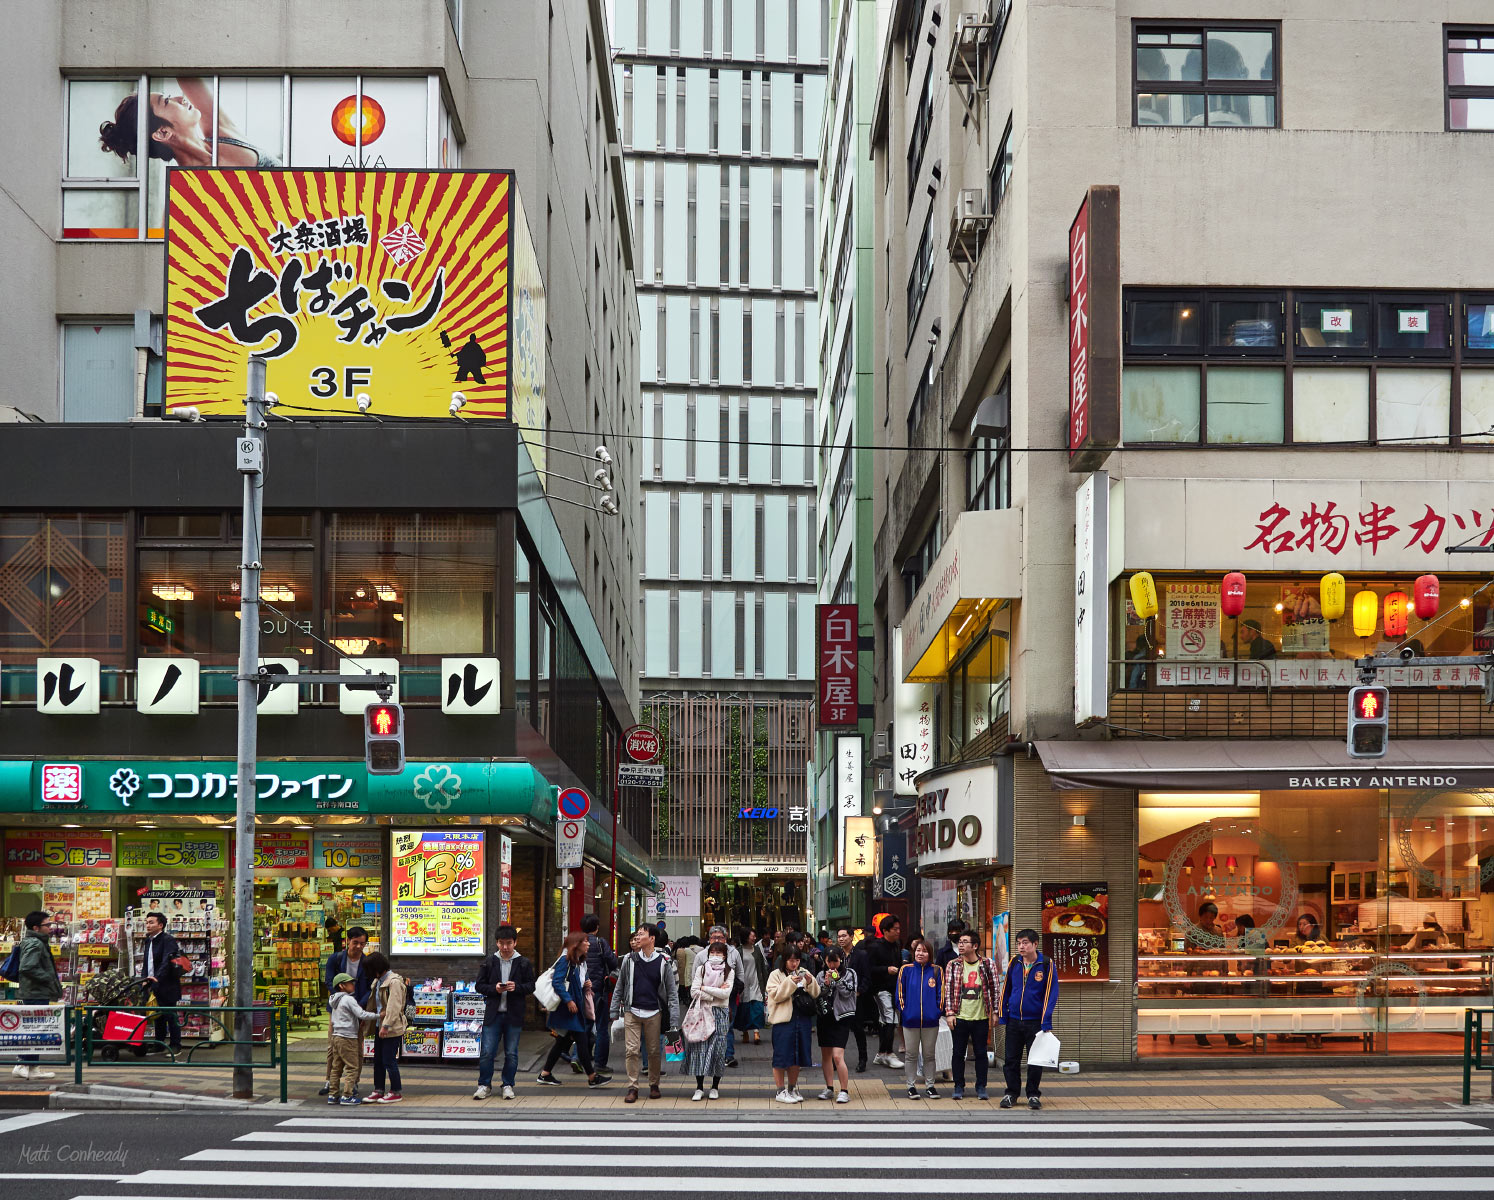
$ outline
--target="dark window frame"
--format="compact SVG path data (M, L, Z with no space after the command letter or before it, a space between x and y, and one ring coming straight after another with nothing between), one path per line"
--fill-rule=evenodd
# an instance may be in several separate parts
M1494 129L1472 128L1452 124L1452 105L1455 100L1482 99L1494 100L1494 85L1451 84L1450 72L1451 41L1455 38L1494 38L1494 25L1464 25L1443 25L1442 60L1444 76L1444 128L1446 132L1491 133Z
M908 175L907 191L910 202L916 190L921 174L921 169L932 127L932 100L933 64L931 59L925 68L924 80L914 113L907 154Z
M1474 347L1469 344L1468 325L1468 317L1470 306L1494 306L1494 291L1470 291L1462 293L1458 298L1455 310L1456 330L1455 344L1464 358L1479 361L1486 361L1494 359L1494 346L1486 347Z
M1282 22L1267 20L1161 20L1133 18L1131 24L1132 126L1140 128L1283 129L1282 96ZM1270 32L1273 38L1272 58L1273 80L1209 80L1207 69L1207 35L1210 30ZM1140 80L1138 71L1139 37L1144 33L1196 32L1201 35L1200 49L1203 56L1200 81ZM1205 97L1204 125L1200 126L1142 126L1139 121L1139 96L1143 94L1198 95ZM1208 122L1207 98L1210 94L1271 96L1273 100L1274 123L1270 126L1214 125Z
M933 277L934 251L932 217L934 212L930 204L914 253L906 288L907 324L907 344L911 346L921 314ZM915 299L915 285L917 294Z
M1010 115L987 174L987 195L988 213L995 215L1009 189L1012 172L1014 168L1014 155L1012 147L1013 120ZM1004 179L1000 177L1003 164L1007 167ZM997 189L998 179L1001 183L999 194Z

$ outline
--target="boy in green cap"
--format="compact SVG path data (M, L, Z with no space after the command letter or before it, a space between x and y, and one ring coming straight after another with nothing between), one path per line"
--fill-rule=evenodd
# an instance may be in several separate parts
M362 1009L353 994L355 982L353 975L344 972L335 975L332 981L333 989L329 1004L329 1035L333 1050L329 1080L328 1104L356 1105L361 1102L354 1093L361 1072L362 1058L361 1021L377 1021L377 1014ZM343 1092L339 1098L339 1084Z

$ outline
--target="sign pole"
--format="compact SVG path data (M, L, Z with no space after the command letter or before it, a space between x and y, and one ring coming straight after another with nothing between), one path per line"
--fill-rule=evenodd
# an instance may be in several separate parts
M239 468L244 477L240 599L240 644L238 682L236 841L233 908L234 918L232 994L235 1009L233 1091L235 1098L253 1098L253 876L257 749L257 687L253 677L258 673L260 620L259 615L261 558L260 539L263 506L266 361L253 355L248 359L248 386L244 434L238 448Z
M614 785L612 794L613 820L611 856L611 878L609 899L610 905L610 926L614 952L620 954L620 945L617 912L618 882L617 863L617 848L620 826L621 787L616 784L616 777L614 773Z

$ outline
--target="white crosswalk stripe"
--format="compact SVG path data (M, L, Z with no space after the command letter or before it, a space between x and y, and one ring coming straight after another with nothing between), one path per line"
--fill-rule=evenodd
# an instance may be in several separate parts
M635 1195L700 1192L702 1179L731 1180L727 1194L760 1194L765 1162L791 1162L795 1189L851 1196L940 1196L952 1190L979 1197L1024 1193L1049 1196L1182 1194L1274 1197L1289 1193L1489 1196L1494 1169L1494 1132L1472 1120L1401 1120L1083 1121L1026 1118L953 1121L684 1119L639 1122L628 1112L613 1118L520 1117L356 1116L291 1118L185 1154L177 1163L117 1176L100 1173L76 1200L137 1200L156 1193L177 1200L288 1200L292 1197L422 1195L476 1192Z

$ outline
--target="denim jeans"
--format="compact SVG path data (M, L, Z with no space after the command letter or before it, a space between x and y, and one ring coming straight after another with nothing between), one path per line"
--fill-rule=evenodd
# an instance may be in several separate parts
M727 1032L726 1057L729 1061L735 1057L735 1026L739 1001L731 999L728 1006L729 1018Z
M593 1051L594 1069L598 1072L606 1071L610 1050L610 1035L611 1019L606 1007L599 1006L593 1033Z
M518 1064L518 1054L522 1024L501 1019L492 1023L485 1023L481 1031L478 1086L491 1086L496 1055L501 1041L503 1046L504 1060L501 1075L501 1085L511 1087L515 1085Z
M401 1092L402 1082L400 1072L397 1062L403 1039L399 1036L384 1037L376 1035L374 1055L374 1076L375 1090L382 1092L388 1091ZM386 1076L389 1085L386 1090Z

